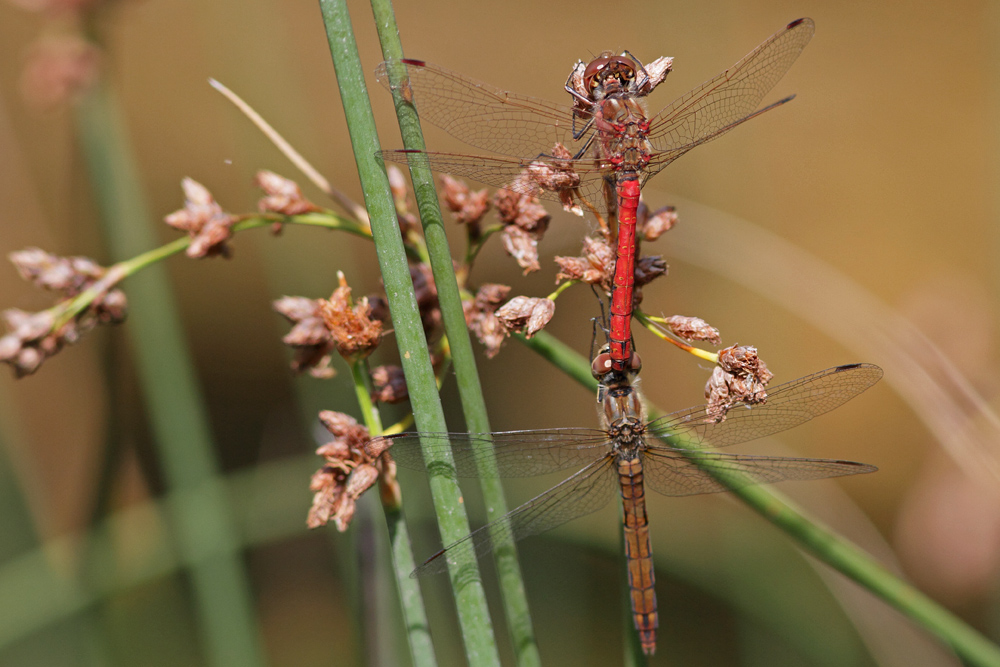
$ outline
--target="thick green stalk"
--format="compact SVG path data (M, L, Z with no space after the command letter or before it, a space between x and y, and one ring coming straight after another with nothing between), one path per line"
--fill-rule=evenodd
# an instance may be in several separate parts
M689 458L725 485L752 509L790 536L803 548L817 558L863 586L935 635L952 649L968 665L1000 667L1000 648L949 611L915 588L892 574L872 557L797 506L781 493L765 485L743 485L744 478L715 465L692 451ZM588 361L543 331L525 343L589 389L596 391L597 383L590 374Z
M453 356L456 380L467 428L471 432L486 433L491 430L460 295L433 177L429 169L410 166L411 178L439 300L443 323ZM535 639L515 544L501 541L494 552L506 614L517 661L523 667L533 667L541 663ZM491 449L484 447L478 458L481 484L489 521L495 520L507 513L507 504ZM403 52L391 0L371 0L383 56L386 60L402 58ZM425 150L425 145L417 114L400 92L398 72L390 72L394 86L393 97L404 146L408 149Z
M180 550L190 557L193 593L210 665L264 665L249 579L241 559L239 538L234 529L232 511L217 482L218 469L207 419L165 271L154 264L129 282L131 309L128 328L165 478L171 489L193 491L199 502L170 504L170 514ZM112 255L116 258L132 257L155 245L152 223L141 189L120 113L106 85L99 85L79 104L77 118L81 140Z
M367 208L371 220L376 249L416 424L421 432L442 432L447 430L398 224L384 167L375 157L379 144L347 7L343 0L319 0ZM478 566L474 559L449 562L449 569L469 665L499 665L499 657ZM430 485L442 537L446 544L456 541L470 532L461 492L455 480L453 462L448 454L427 459Z
M405 624L405 631L414 667L435 667L437 662L429 630L429 625L423 599L417 579L409 576L416 566L401 506L397 503L388 503L383 495L383 508L389 534L393 567ZM350 363L356 395L367 427L371 436L381 435L383 431L380 415L371 399L370 377L362 360Z

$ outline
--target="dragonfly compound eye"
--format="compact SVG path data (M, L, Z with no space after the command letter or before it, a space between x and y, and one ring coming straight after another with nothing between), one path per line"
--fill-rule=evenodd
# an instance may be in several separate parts
M594 361L592 363L592 375L596 378L602 377L612 369L612 359L610 353L603 352L595 357Z
M637 373L641 370L642 364L641 358L638 353L633 351L630 359L629 366L631 372Z

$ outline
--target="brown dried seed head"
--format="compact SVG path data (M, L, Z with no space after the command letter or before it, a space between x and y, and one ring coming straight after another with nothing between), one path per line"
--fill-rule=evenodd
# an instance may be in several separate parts
M645 256L640 258L635 265L634 277L635 287L641 287L647 285L655 279L666 274L668 269L667 265L661 256Z
M673 228L677 222L678 218L675 207L669 206L658 210L646 218L641 228L641 232L645 241L654 241L664 233Z
M463 303L467 323L470 329L485 347L487 358L493 358L498 353L507 335L507 331L497 317L495 313L500 304L505 300L510 291L510 287L497 284L486 284L481 287L472 301Z
M593 285L600 285L606 289L610 289L615 263L615 250L604 241L585 236L583 243L583 257L556 257L555 260L561 270L557 277L557 282L567 279L578 280Z
M329 300L320 300L320 313L335 345L339 353L346 358L351 359L366 357L377 347L381 339L382 325L380 321L371 318L367 299L363 298L352 307L350 298L351 291L342 273L338 273L340 284Z
M204 186L190 178L183 178L182 185L185 195L185 207L166 216L164 220L167 224L179 230L188 232L192 240L186 252L189 257L196 258L220 255L228 257L232 254L226 242L232 235L232 226L236 220L235 216L224 212Z
M327 379L335 375L335 371L330 367L333 344L332 337L319 312L319 301L302 297L285 296L273 303L273 308L294 324L292 330L282 338L282 342L294 348L294 357L291 363L292 370L297 373L308 371L314 378Z
M271 171L261 170L255 175L255 184L265 192L266 196L259 200L258 207L261 212L273 212L290 216L319 211L323 209L305 198L298 184Z
M765 383L769 382L773 375L768 369L765 363L759 359L756 347L735 345L719 351L718 365L727 371L736 374L753 376Z
M461 224L474 225L480 222L490 206L488 190L484 189L473 193L464 182L443 174L441 178L443 193L443 197L447 207L454 215L455 221Z
M515 225L507 225L501 235L502 244L507 253L514 258L523 269L525 275L540 269L538 258L537 240L534 236Z
M506 329L512 332L519 331L529 338L542 329L553 318L555 307L555 302L547 298L534 298L523 296L517 296L496 311L496 316Z
M700 318L675 315L666 319L666 325L673 334L686 341L706 341L716 345L720 344L721 340L719 331Z
M402 367L392 365L382 365L372 370L371 375L373 386L373 399L382 402L391 404L403 401L408 398L408 392Z
M12 252L8 256L21 277L44 289L61 292L68 297L75 296L104 276L108 271L88 257L61 257L37 248L28 248L24 250Z
M661 57L643 66L649 77L649 82L642 88L641 95L647 95L657 86L663 81L672 68L673 57Z
M714 370L706 389L711 416L717 421L724 419L726 412L738 402L751 405L765 402L767 398L765 386L773 376L764 363L758 358L756 348L745 346L733 346L720 351L718 365Z
M363 446L370 438L367 428L360 424L351 416L337 411L325 410L319 413L319 419L323 426L333 435L340 440L351 450L363 450Z
M548 227L551 217L536 197L508 188L502 188L494 193L493 204L497 210L497 216L504 225L515 225L527 232L543 234Z

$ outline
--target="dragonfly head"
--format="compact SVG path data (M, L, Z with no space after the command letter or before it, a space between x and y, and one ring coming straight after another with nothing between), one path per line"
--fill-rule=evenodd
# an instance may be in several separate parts
M604 345L592 362L591 373L600 384L598 395L598 402L603 402L605 396L609 392L627 387L631 387L637 375L641 369L641 358L638 353L633 350L626 368L620 371L614 369L609 345Z
M596 101L631 90L634 86L636 79L636 66L626 55L616 55L606 52L599 57L591 61L584 70L583 81L586 90L591 99Z

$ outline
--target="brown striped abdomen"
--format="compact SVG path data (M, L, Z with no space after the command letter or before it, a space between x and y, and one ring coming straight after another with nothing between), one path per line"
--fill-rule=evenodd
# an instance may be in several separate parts
M624 510L624 533L632 614L644 653L651 655L655 652L658 621L654 583L654 572L645 503L642 464L641 460L637 457L629 460L619 460L618 465L619 478Z

